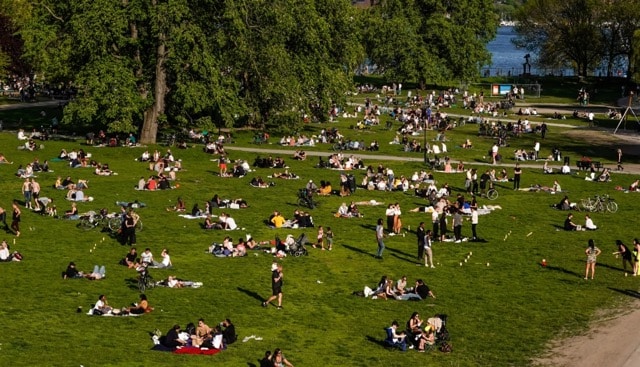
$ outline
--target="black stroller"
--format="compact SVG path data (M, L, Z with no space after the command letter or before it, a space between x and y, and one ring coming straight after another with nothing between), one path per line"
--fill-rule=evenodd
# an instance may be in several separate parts
M289 245L288 248L287 253L295 257L299 257L304 255L308 255L308 252L305 246L305 243L308 243L306 234L302 233L295 241L294 243Z

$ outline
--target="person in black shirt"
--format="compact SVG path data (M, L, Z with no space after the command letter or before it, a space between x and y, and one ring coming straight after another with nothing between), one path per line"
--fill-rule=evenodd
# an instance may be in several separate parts
M168 331L166 335L162 344L166 347L171 348L175 348L182 345L186 344L186 342L178 337L181 330L180 326L176 324L173 328Z
M229 345L233 343L237 340L237 336L235 331L235 327L231 321L231 320L227 318L220 323L221 327L224 327L223 334L223 339L224 345Z
M432 291L430 289L424 282L421 278L416 281L416 287L414 291L415 293L419 295L421 299L425 299L429 297L436 298Z

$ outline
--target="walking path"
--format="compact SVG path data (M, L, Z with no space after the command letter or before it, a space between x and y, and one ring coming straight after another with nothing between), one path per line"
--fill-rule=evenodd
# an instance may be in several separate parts
M49 100L51 101L33 102L23 102L19 103L9 104L0 105L0 110L9 110L24 109L38 107L53 107L58 106L67 102L66 100Z
M347 151L343 153L349 155L353 154L365 160L372 161L399 161L422 162L424 159L422 155L413 157L376 154L361 153L361 151ZM295 150L291 149L258 148L248 147L240 147L227 145L224 150L231 151L239 151L270 155L293 155ZM466 162L462 161L465 165L495 167L513 167L516 162L504 163L494 165L489 162L476 162L478 161ZM613 170L612 173L635 174L640 174L640 164L630 164L624 163L624 171L617 171ZM541 170L544 163L542 160L535 163L526 163L532 161L520 161L520 166L524 168ZM309 156L327 157L335 152L313 151L304 151ZM558 161L556 165L549 165L555 170L559 170L561 166ZM456 162L459 160L452 157L452 161ZM571 167L573 171L577 168Z

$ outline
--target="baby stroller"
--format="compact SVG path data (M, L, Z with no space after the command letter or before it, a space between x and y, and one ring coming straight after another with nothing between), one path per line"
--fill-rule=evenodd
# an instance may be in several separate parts
M308 252L305 246L305 243L308 243L306 234L302 233L295 241L293 244L289 244L287 252L292 256L299 257L303 255L308 255Z

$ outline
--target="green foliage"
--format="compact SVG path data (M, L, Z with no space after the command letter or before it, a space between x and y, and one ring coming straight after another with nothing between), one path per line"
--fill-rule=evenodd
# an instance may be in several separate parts
M521 46L539 53L539 64L548 67L573 67L581 76L586 76L588 71L604 62L606 63L608 76L613 75L613 68L620 59L633 59L633 50L630 46L634 31L640 24L640 12L635 1L629 0L606 2L591 0L573 0L567 1L551 0L549 1L528 1L516 13L517 24L516 29L520 36L516 43Z
M485 46L495 35L497 22L491 1L480 0L445 2L426 0L382 0L379 5L370 8L361 13L367 55L373 64L377 65L388 80L409 81L416 81L422 84L429 83L439 83L449 80L474 80L478 74L478 65L486 64L490 58Z

